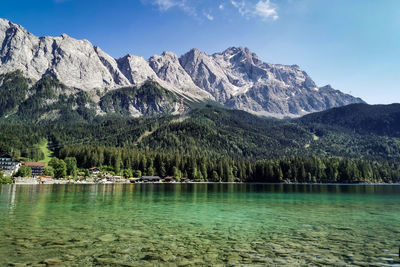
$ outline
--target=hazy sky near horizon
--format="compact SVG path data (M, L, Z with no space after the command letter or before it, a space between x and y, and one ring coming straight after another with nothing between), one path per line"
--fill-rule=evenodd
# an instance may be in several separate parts
M0 17L22 25L30 32L38 36L57 36L65 33L77 39L87 39L112 56L117 58L129 53L147 58L154 54L161 54L165 49L180 55L195 47L210 54L222 51L231 46L247 47L261 58L264 62L286 64L297 64L311 76L318 86L330 84L335 88L362 98L371 104L400 102L400 1L394 0L191 0L1 0Z

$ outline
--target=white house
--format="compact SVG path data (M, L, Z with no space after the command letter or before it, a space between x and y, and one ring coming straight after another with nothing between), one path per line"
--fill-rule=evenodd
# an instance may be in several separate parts
M18 159L14 158L9 155L4 155L0 157L0 170L3 171L6 176L11 176L16 172L17 172L21 165L21 163Z

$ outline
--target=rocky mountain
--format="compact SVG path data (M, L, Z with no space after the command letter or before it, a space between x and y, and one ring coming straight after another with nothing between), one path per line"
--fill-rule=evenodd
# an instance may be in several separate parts
M101 103L101 97L108 92L124 87L139 87L147 81L155 82L178 97L182 97L192 101L214 100L230 108L246 110L254 113L281 117L285 116L294 117L313 112L354 103L362 103L362 100L343 93L328 86L318 87L309 76L296 65L291 66L265 63L247 48L230 48L221 53L209 55L194 48L180 57L171 52L166 52L153 56L147 60L131 54L116 60L86 40L77 40L64 34L59 37L36 37L21 26L0 18L0 74L6 74L19 70L33 84L46 76L50 76L68 88L72 92L85 92L97 106L97 113L106 112ZM145 115L139 109L128 112L132 115ZM113 108L105 109L110 112L121 109L115 107L116 101ZM135 95L135 100L128 98L123 101L140 101ZM161 108L160 111L171 110Z
M247 48L238 48L232 47L221 53L208 55L196 49L191 50L180 58L181 64L199 87L211 93L217 101L235 109L240 109L261 114L276 116L282 115L293 116L324 110L353 103L363 102L362 100L343 93L328 86L319 88L309 76L296 65L290 66L264 63L258 57Z

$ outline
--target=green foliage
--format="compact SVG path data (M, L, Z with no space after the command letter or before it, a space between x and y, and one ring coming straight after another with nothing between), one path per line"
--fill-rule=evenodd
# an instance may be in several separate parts
M173 166L172 169L172 175L174 178L179 180L182 176L182 173L177 166Z
M49 162L52 156L52 151L48 149L48 142L46 139L42 139L38 146L38 149L39 147L41 153L39 154L40 156L40 158L36 158L32 160L36 161L41 161L47 163Z
M54 168L51 166L47 166L44 168L43 175L48 176L54 177L55 173L54 175Z
M100 106L103 111L109 113L114 113L125 116L131 116L130 108L133 103L146 115L157 115L160 113L168 113L172 112L174 107L173 103L179 100L177 96L171 92L163 88L154 82L149 81L139 87L130 87L114 90L104 95L101 99ZM167 101L168 105L161 107L158 103Z
M121 163L119 167L124 169L123 174L126 177L146 175L173 176L179 178L186 173L190 179L197 181L215 181L232 182L237 181L260 182L289 182L312 183L323 183L400 182L400 165L396 163L381 163L376 161L356 160L343 158L295 157L267 160L254 161L245 159L231 158L216 155L212 158L198 155L184 155L156 152L142 151L124 148L81 146L63 148L59 153L68 157L74 156L78 159L87 159L77 162L83 164L79 167L86 168L93 167L89 164L94 161L100 165L108 164L112 159L120 157ZM136 170L132 173L131 169Z
M60 179L58 178L62 178L66 177L67 173L67 166L63 159L59 159L55 157L50 160L49 165L50 166L54 169L54 177Z
M84 177L90 177L90 173L88 169L83 169Z
M183 121L178 123L164 123L151 135L143 139L139 148L144 149L148 147L154 150L169 148L176 150L178 147L180 153L214 153L251 158L258 158L273 157L292 154L295 151L302 150L305 142L310 139L310 133L305 132L299 125L285 121L261 118L242 111L221 109L213 106L209 106L192 112L190 117Z
M309 125L313 125L325 128L327 126L353 133L357 133L363 135L370 135L372 134L381 136L400 137L400 104L382 105L352 104L347 106L335 108L321 112L309 114L298 120Z
M24 78L21 71L17 71L6 74L0 74L0 117L1 117L16 110L20 104L24 101L29 87L28 80Z
M66 169L67 175L72 175L70 176L76 177L77 173L77 161L75 157L66 157L64 160L66 165Z
M124 178L129 178L133 177L133 174L131 169L124 169L123 174Z
M10 177L8 177L2 176L0 173L0 184L10 184L14 182Z
M14 177L31 177L32 175L32 171L30 167L26 166L21 166L18 170L14 175Z
M0 121L0 155L5 153L15 157L22 157L34 160L41 160L43 155L41 150L37 145L41 140L42 136L46 135L44 131L40 128L34 125L29 124L23 125L25 124L8 123Z
M137 178L137 177L141 177L142 175L142 174L141 170L134 170L133 172L133 176Z
M78 167L85 168L98 166L109 172L130 176L152 175L186 177L199 181L275 181L322 182L395 181L400 160L400 105L376 106L357 104L313 114L294 120L280 120L255 116L243 111L225 109L215 104L191 103L192 111L184 117L170 115L173 104L179 97L150 81L139 87L124 88L101 94L100 106L103 111L114 114L102 117L96 116L94 104L86 92L69 89L50 76L45 76L30 88L31 81L24 78L20 71L0 76L0 118L0 152L37 161L44 159L45 155L39 145L43 139L49 140L48 147L56 156L65 160L51 159L55 177L76 176ZM148 116L137 118L129 118L132 102ZM163 100L165 105L159 105Z
M18 71L11 73L0 75L0 117L8 116L7 121L12 122L24 121L26 123L39 123L58 120L59 121L90 121L95 117L96 113L93 107L94 104L86 92L82 91L75 91L70 89L49 75L46 75L30 87L31 81L23 76L22 72Z
M255 179L256 162L286 158L325 158L361 159L369 164L362 164L362 168L357 172L352 164L347 163L347 172L339 171L339 162L332 160L332 164L317 162L322 166L326 165L325 174L333 181L342 181L358 178L361 171L366 174L361 179L374 179L373 172L370 162L393 164L400 161L400 140L392 137L372 135L366 135L333 129L328 126L311 124L296 120L280 120L257 117L242 111L227 110L212 106L206 106L192 111L188 117L165 116L157 118L112 119L108 118L100 119L91 123L45 124L40 127L28 124L27 127L4 123L1 129L0 142L19 155L34 155L25 147L23 142L34 144L44 138L50 140L49 148L53 149L56 155L68 162L67 173L72 176L76 168L73 159L65 159L74 156L78 166L82 168L100 166L107 171L119 174L125 169L135 170L132 175L137 177L136 170L144 175L156 174L162 176L188 177L200 181L245 181ZM288 172L274 164L268 164L263 172L266 177L275 177L270 181L281 181L293 176L295 180L312 182L324 180L324 173L316 174L306 166L299 165L298 169ZM66 175L62 171L58 173L55 167L55 175L61 177Z

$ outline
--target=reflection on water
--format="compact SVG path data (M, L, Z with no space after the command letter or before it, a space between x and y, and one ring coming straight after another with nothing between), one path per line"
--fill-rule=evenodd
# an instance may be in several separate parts
M171 263L182 265L213 265L219 263L225 265L340 265L399 264L398 249L400 242L400 186L291 185L273 184L112 184L108 185L5 185L0 187L0 266L17 263L30 264L105 265L167 265Z

